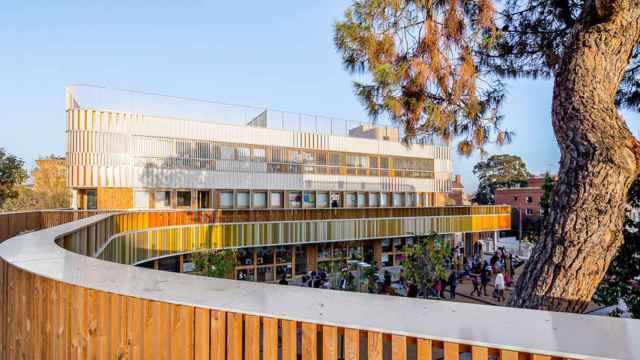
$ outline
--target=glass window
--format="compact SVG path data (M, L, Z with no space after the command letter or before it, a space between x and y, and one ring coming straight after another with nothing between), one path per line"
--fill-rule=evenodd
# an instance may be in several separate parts
M149 207L149 193L146 191L135 191L134 194L134 207L136 208L140 208L145 209Z
M290 159L289 157L290 162L297 163L302 163L303 161L303 156L301 152L300 151L290 150L289 153Z
M292 269L290 264L285 264L287 265L280 265L276 266L276 279L282 279L283 275L285 275L285 277L290 279L292 276Z
M323 260L330 259L332 258L331 245L332 244L325 244L327 243L318 245L318 260Z
M97 209L97 191L95 190L89 190L86 192L87 204L87 209L89 210L93 210Z
M393 193L392 198L392 206L395 207L400 207L404 206L404 194L400 193Z
M356 194L351 192L345 194L345 207L355 207L356 205Z
M255 208L266 208L267 206L267 193L265 192L253 192L253 198L252 207Z
M391 239L383 239L382 242L382 252L392 252L392 243Z
M271 202L270 207L275 208L280 208L283 206L282 203L282 193L280 192L271 192L270 195L271 199L270 200Z
M288 206L291 208L297 208L301 207L301 193L299 192L289 192L288 197Z
M261 148L255 148L253 151L253 157L254 161L263 162L267 161L266 160L266 153L265 149Z
M393 239L393 247L394 251L402 251L403 249L403 239L399 238L395 238L397 239Z
M369 193L369 207L378 207L380 204L380 200L379 202L380 196L380 194L378 193Z
M411 193L407 194L407 206L414 207L416 206L416 193Z
M381 265L384 267L393 266L393 260L391 255L387 254L382 254L381 259Z
M275 251L276 255L276 263L280 264L285 263L290 263L292 260L292 247L290 246L278 246Z
M170 191L156 191L155 194L155 208L168 208L171 206L170 201Z
M273 266L267 266L265 267L259 267L257 270L257 281L260 282L265 282L274 281L274 277Z
M240 147L236 149L236 156L237 160L243 161L247 161L250 160L250 148L244 147Z
M253 260L253 249L251 248L241 248L237 250L237 262L238 266L246 266L253 265L254 261Z
M191 191L177 191L177 206L182 207L192 206L191 205Z
M320 208L325 208L329 207L329 194L325 192L319 192L318 194L317 192L316 199L317 207Z
M360 207L365 207L366 201L366 194L364 193L358 193L357 198L357 206Z
M532 196L527 196L526 198L526 202L528 203L532 203L533 201L533 200Z
M229 191L224 191L219 193L220 195L220 208L233 208L233 192Z
M424 206L423 203L424 194L419 194L421 193L415 195L417 200L416 205L418 207L422 207Z
M249 208L250 204L249 192L243 191L241 192L237 192L236 195L236 207L239 208Z
M380 196L380 206L383 207L388 207L388 193L381 193Z
M314 153L310 152L304 152L304 163L307 164L313 164L315 163L314 158Z
M316 196L314 192L304 192L303 203L303 207L308 208L315 208L316 202Z
M256 249L256 257L257 265L269 265L273 264L274 260L273 255L274 257L274 248L272 247L260 247Z
M334 192L330 194L331 200L331 208L336 208L341 206L341 204L340 193Z
M305 247L301 246L296 246L295 249L295 267L296 275L301 275L306 273L307 271L307 255Z
M221 156L220 154L221 159L226 160L234 160L235 158L235 152L233 147L227 146L221 146L220 150L221 152Z

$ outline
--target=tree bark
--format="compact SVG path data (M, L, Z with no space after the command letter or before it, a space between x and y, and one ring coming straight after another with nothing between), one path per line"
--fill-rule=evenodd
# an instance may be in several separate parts
M559 178L554 188L551 208L543 232L508 302L510 306L573 312L584 312L622 241L622 232L628 191L639 170L640 146L617 111L614 98L633 51L640 40L640 0L596 1L587 2L567 40L562 61L555 75L552 111L553 127L561 152Z

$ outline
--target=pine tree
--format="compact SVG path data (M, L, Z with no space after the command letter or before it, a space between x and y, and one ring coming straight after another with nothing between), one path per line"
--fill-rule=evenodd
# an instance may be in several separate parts
M640 171L640 145L617 110L619 106L638 111L640 106L640 0L583 1L577 0L505 0L498 9L492 0L355 0L343 19L335 24L335 43L349 72L366 74L365 81L355 83L355 92L373 118L386 117L400 124L404 130L404 142L410 143L437 138L456 143L457 150L463 154L480 151L490 142L501 144L511 140L512 133L501 127L500 107L505 95L502 79L510 77L554 77L552 121L561 154L560 168L543 237L538 242L508 303L512 306L582 312L588 305L609 264L623 241L622 232L627 191Z

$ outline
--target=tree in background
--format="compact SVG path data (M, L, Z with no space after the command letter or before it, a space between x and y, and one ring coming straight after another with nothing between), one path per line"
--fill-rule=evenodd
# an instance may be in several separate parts
M479 181L478 189L474 196L474 201L480 204L495 204L495 189L500 188L526 184L528 177L531 175L522 159L518 156L505 154L494 155L483 161L478 162L473 169L473 173L478 177Z
M69 208L70 193L66 183L66 161L64 157L53 155L40 158L36 160L36 167L31 173L33 180L33 190L38 201L39 207L43 209L60 208Z
M17 157L6 152L4 148L0 148L0 207L4 208L5 201L16 198L19 194L19 188L26 179L27 175L23 167L24 165L24 161Z
M407 245L405 250L406 256L402 264L406 279L416 284L425 297L428 295L428 289L438 280L445 280L447 277L445 263L446 259L451 256L451 250L444 242L440 242L437 234L433 233L428 235L419 237L414 245Z
M195 269L195 273L211 277L222 278L226 278L233 274L237 261L237 255L235 251L228 249L222 250L213 250L197 252L192 254Z
M617 110L620 105L636 111L640 108L640 0L587 1L575 0L541 1L535 0L506 0L497 11L493 0L353 0L353 4L335 26L335 43L349 72L366 73L367 82L355 82L355 91L372 117L386 116L402 126L406 144L438 137L450 142L458 137L457 150L464 155L483 148L489 142L504 143L510 141L511 133L500 126L500 105L505 97L501 79L507 77L554 77L552 123L561 154L559 175L543 237L537 244L509 301L512 306L582 312L588 305L609 264L623 241L622 232L627 192L640 171L640 145Z
M625 220L624 241L610 265L603 280L600 284L594 298L596 302L606 305L617 305L620 299L624 300L628 307L630 312L634 318L640 319L640 222L628 215ZM636 209L640 209L640 180L637 179L633 184L630 190L629 202L631 207Z

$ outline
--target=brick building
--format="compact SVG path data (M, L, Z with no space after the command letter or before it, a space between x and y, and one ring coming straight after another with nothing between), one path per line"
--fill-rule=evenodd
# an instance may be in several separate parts
M495 205L510 205L512 208L512 230L518 230L521 239L523 232L527 232L531 226L535 225L542 215L542 210L540 205L540 201L544 193L543 187L545 176L530 176L525 185L518 185L496 189L495 196ZM555 182L557 178L555 176L551 178Z

